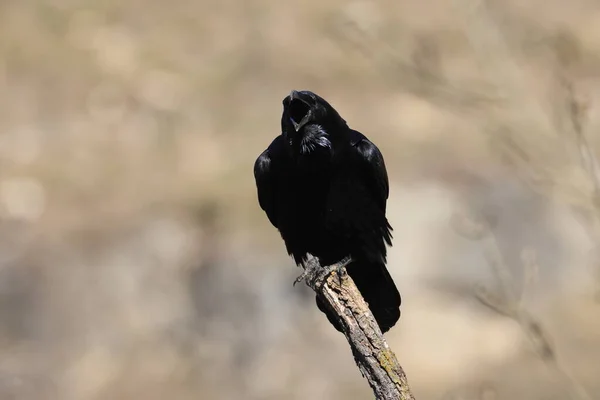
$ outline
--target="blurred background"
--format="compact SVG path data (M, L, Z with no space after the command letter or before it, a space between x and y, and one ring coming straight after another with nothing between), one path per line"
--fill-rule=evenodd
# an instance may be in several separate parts
M249 1L69 0L1 0L0 13L0 399L88 400L113 399L370 399L373 394L356 367L344 336L335 331L315 306L313 292L292 282L301 271L286 254L283 242L258 205L252 170L254 160L280 132L281 100L293 89L315 91L333 104L352 127L368 135L383 151L391 182L388 217L395 230L388 266L403 296L402 319L385 337L399 358L418 400L531 399L600 399L600 168L596 162L600 145L600 6L594 0L461 0Z

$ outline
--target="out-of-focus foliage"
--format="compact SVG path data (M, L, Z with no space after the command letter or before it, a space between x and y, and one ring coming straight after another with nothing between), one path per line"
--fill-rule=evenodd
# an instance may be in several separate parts
M600 82L600 7L593 1L378 0L279 2L273 1L5 0L0 3L0 398L5 399L356 399L371 398L370 390L356 368L344 337L333 330L315 306L312 291L291 284L299 271L285 253L283 243L258 206L252 173L252 162L278 133L282 99L292 89L311 89L329 100L351 124L375 141L385 156L391 183L388 218L395 229L389 267L403 295L402 319L387 335L419 399L588 399L600 396L597 378L600 361L600 212L598 171Z

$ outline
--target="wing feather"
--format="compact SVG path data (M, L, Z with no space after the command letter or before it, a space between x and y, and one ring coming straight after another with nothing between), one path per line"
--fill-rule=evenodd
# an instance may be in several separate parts
M378 204L385 213L386 208L386 204L389 194L389 184L387 172L383 156L377 146L366 138L366 137L358 132L354 131L354 139L351 143L355 149L361 164L361 170L365 172L367 181L371 182L370 186L373 194L376 198Z
M276 167L278 155L281 150L282 136L278 136L273 141L268 148L259 155L254 164L254 175L257 189L259 204L261 208L265 211L270 222L278 229L278 183Z

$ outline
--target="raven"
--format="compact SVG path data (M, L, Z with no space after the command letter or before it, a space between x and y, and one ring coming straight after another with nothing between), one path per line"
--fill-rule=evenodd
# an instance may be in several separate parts
M283 99L283 112L281 120L281 133L255 161L254 172L259 204L272 224L279 230L288 252L298 265L307 261L309 254L317 258L322 266L333 265L350 256L352 261L347 265L347 271L368 304L382 332L388 331L400 318L401 297L386 267L387 245L391 247L392 229L385 215L389 190L387 173L383 157L377 146L359 132L350 128L346 122L328 102L311 91L293 91ZM317 295L316 304L337 330L342 331L337 319Z

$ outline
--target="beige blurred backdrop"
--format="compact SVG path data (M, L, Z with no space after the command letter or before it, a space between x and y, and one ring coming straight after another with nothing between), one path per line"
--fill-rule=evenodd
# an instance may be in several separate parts
M347 342L316 308L311 290L291 283L300 271L287 256L281 239L258 206L252 168L256 157L280 131L281 100L293 89L309 89L328 99L351 125L371 138L383 151L391 182L388 217L395 231L388 265L403 296L402 319L387 335L419 400L521 399L525 400L600 399L600 177L596 159L600 145L600 6L595 0L403 0L309 1L227 0L1 0L0 13L0 399L80 400L121 399L371 399L373 394L355 366Z

